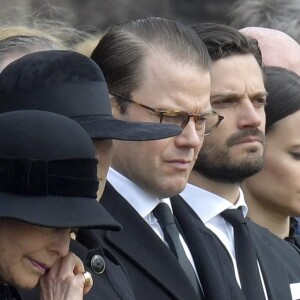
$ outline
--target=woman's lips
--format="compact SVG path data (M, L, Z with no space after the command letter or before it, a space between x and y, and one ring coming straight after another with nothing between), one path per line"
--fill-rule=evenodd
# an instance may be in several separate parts
M44 274L49 268L46 264L39 262L33 259L28 257L28 259L35 268L36 269L41 273Z

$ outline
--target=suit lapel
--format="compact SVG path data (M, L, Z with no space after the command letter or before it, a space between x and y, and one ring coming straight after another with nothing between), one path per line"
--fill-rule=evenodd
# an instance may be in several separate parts
M290 283L288 280L288 276L285 270L285 266L283 266L282 261L273 248L268 236L270 233L266 231L267 235L262 233L267 229L260 228L252 222L248 220L249 227L251 230L256 245L257 255L267 291L268 297L269 300L274 300L291 299Z
M103 205L122 226L123 228L122 232L107 232L106 237L107 241L131 260L144 272L165 289L169 291L169 293L173 295L174 299L186 299L186 294L188 290L190 294L189 299L196 299L196 295L192 294L192 287L179 265L177 261L173 256L168 248L145 221L125 199L121 195L117 193L111 185L107 183L101 202Z
M195 213L181 197L178 196L171 199L173 210L182 229L187 242L191 251L204 292L207 299L214 300L224 299L231 300L245 299L236 281L231 259L227 251L219 240L203 223Z

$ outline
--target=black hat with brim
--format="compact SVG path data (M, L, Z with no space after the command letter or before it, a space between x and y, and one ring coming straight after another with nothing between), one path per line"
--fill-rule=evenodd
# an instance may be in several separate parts
M103 228L113 230L119 230L120 226L96 199L98 186L97 173L97 162L92 141L86 131L77 123L69 118L50 112L29 110L27 111L17 111L0 114L0 208L0 218L9 218L41 226L57 228Z
M94 199L90 198L70 196L54 196L50 195L44 196L25 196L21 194L17 194L0 192L0 204L1 202L0 218L9 218L14 219L39 226L55 228L100 228L108 230L120 230L121 226L105 209L101 204Z
M41 51L29 54L22 57L8 65L0 74L0 113L15 110L44 110L64 115L73 119L80 123L93 139L99 139L107 138L125 140L143 141L167 138L180 134L182 130L179 126L166 124L141 122L128 122L116 119L112 115L112 113L107 85L101 70L97 64L89 58L83 55L72 51L60 50L50 50L46 51Z

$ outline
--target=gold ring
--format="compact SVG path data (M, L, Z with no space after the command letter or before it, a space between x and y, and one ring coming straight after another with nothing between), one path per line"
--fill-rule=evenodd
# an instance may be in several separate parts
M84 285L87 286L85 285L90 285L92 281L92 276L90 272L86 271L81 274L84 276Z

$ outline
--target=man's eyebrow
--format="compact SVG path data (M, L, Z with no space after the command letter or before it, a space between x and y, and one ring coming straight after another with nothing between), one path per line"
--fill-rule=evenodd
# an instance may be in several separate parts
M229 92L224 92L222 93L215 94L210 96L210 99L213 100L219 98L226 99L228 98L237 99L241 98L245 95L241 93ZM250 95L250 99L259 98L267 97L268 93L265 91L261 91L263 92L258 92L252 95Z
M256 93L250 97L251 99L254 98L266 98L268 94L265 90L264 92L260 92Z
M242 97L244 95L240 93L230 92L223 92L221 93L215 94L210 96L211 99L218 98L237 98L237 99Z
M291 146L291 150L293 151L294 150L299 150L300 146L300 143L296 144L295 144Z

